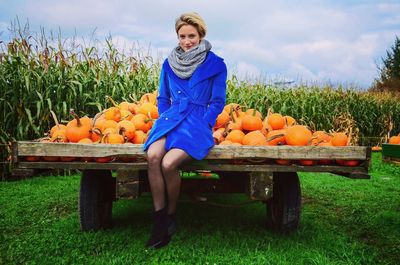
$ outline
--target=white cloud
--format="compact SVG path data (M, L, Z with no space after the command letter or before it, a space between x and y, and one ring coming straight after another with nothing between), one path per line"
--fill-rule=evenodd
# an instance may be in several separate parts
M376 76L376 64L392 44L400 26L400 4L389 1L351 2L340 0L330 3L321 0L297 1L281 1L261 0L231 1L225 0L215 1L173 0L169 1L153 0L151 6L148 1L139 0L135 1L121 0L114 1L94 0L26 0L24 4L6 4L0 14L0 21L11 21L17 14L22 22L28 17L33 30L39 31L39 26L44 26L46 31L61 29L62 33L71 36L75 30L78 36L89 38L94 29L94 37L99 40L99 45L103 44L105 38L111 34L115 45L120 49L130 49L134 46L146 49L150 47L152 56L165 57L177 42L174 30L174 20L178 14L188 11L198 11L205 19L208 26L208 36L216 53L223 57L230 67L251 75L290 76L295 79L314 81L318 79L355 83L367 87ZM9 26L0 22L0 31Z
M235 67L232 67L231 70L232 74L234 74L241 79L253 79L260 77L261 73L259 68L255 65L249 64L245 62L239 62L235 64Z

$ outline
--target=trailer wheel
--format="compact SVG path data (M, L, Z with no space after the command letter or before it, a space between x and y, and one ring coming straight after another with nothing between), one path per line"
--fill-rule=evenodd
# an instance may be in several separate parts
M267 228L283 233L289 233L295 231L298 227L300 222L301 204L301 194L299 178L296 172L273 172L273 197L267 201L266 205L267 211Z
M100 229L105 229L111 227L113 194L113 179L110 170L85 170L82 175L81 180L80 189L79 204L80 226L82 231L96 231Z

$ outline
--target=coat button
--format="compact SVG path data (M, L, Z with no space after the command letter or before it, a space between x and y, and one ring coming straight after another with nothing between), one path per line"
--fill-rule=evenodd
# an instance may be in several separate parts
M168 120L168 117L166 117L165 120Z
M178 91L178 94L182 93L180 92L182 91Z

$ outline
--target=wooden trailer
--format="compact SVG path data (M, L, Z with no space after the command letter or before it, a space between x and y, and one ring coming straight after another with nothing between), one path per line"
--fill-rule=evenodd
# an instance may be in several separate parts
M266 203L266 223L268 228L284 233L296 230L299 226L301 210L301 194L299 178L297 172L328 172L354 179L369 179L368 170L370 164L371 148L361 146L329 147L307 146L303 147L287 146L215 146L204 160L199 161L195 160L182 166L182 172L198 172L199 170L217 173L219 178L189 179L183 178L181 192L212 193L242 193L247 194L250 200L256 200ZM79 212L81 229L85 231L102 229L110 226L112 215L112 205L114 201L124 198L129 199L137 198L144 192L150 191L147 179L147 164L145 154L142 150L142 145L125 144L121 145L97 144L47 143L22 141L14 142L12 148L13 172L18 175L33 174L38 170L51 169L77 169L82 171L79 200ZM300 161L311 160L319 162L309 166L302 165Z

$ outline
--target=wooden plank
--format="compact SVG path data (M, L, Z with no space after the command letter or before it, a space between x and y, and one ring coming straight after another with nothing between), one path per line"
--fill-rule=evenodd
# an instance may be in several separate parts
M123 170L133 170L131 169L138 170L147 169L147 162L133 163L127 163L117 162L107 163L85 162L49 162L41 161L39 162L19 162L17 166L20 168L29 168L36 169L40 168L55 169L80 169L85 170L83 169L116 170L120 169Z
M181 167L182 170L196 170L205 169L213 171L232 171L255 172L333 172L340 172L344 173L359 172L367 173L369 169L362 166L352 167L333 165L317 165L313 166L291 165L261 164L221 164L205 163L200 166L196 164L187 164ZM116 163L118 162L108 163L82 162L18 162L18 168L26 168L37 169L41 168L50 169L89 169L130 170L147 170L147 162L125 163Z
M338 159L361 160L367 159L368 147L358 146L334 147L308 146L220 146L216 145L211 149L206 159L241 159L254 158L285 159L297 160L298 159ZM105 157L112 156L139 157L143 158L146 154L142 149L143 145L125 144L121 145L109 144L94 144L90 145L84 144L60 143L18 142L18 156L62 156L85 157Z
M389 163L390 163L394 165L399 165L400 167L400 158L388 157L382 157L383 161Z
M35 169L27 168L26 169L20 168L16 168L12 169L11 173L13 177L24 178L31 177L35 175L37 173Z

